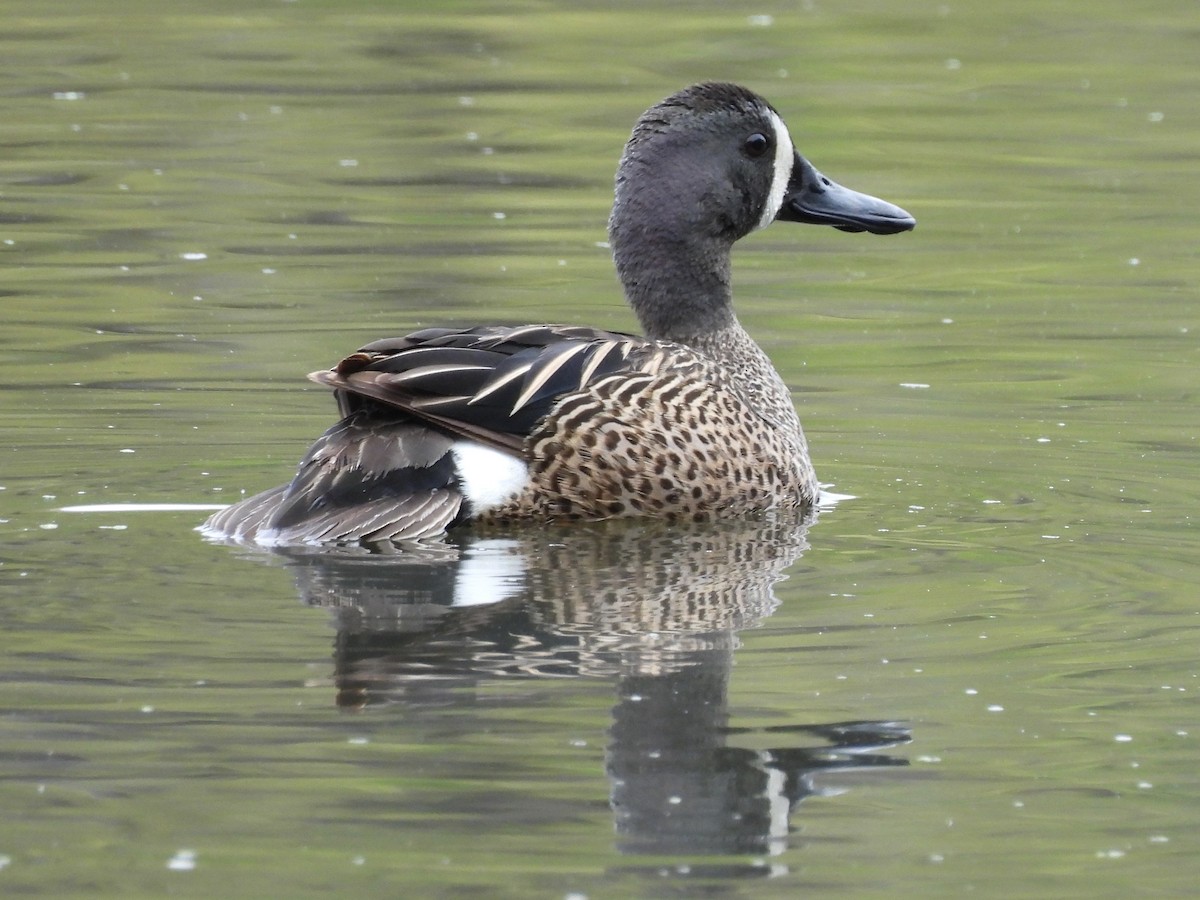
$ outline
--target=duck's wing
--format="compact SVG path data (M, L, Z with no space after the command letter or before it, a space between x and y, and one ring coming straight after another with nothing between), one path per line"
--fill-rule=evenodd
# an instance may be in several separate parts
M524 440L560 398L612 373L637 369L652 344L630 335L579 327L541 325L516 328L430 329L366 345L330 370L313 373L312 380L335 387L342 418L310 447L290 484L246 499L213 515L200 530L212 537L249 543L279 544L406 541L438 534L473 515L481 500L474 490L524 473ZM484 458L479 482L465 468L462 439L503 453Z
M315 441L297 467L297 474L289 484L260 493L212 515L201 530L210 536L242 543L287 544L411 540L442 532L462 517L465 498L460 490L451 449L454 439L401 416L376 416L360 410L340 420Z
M628 334L574 326L534 325L515 328L488 326L462 330L435 328L369 344L340 362L334 369L310 373L310 379L334 388L344 417L377 404L427 422L441 430L519 456L527 436L562 395L583 389L588 384L607 375L638 368L637 358L652 344Z

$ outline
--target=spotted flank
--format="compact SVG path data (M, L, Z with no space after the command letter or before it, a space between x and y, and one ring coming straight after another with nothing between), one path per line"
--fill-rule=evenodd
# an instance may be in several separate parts
M777 509L805 509L817 501L818 486L789 388L734 316L730 291L730 249L738 239L775 221L805 222L881 234L910 230L915 221L899 207L832 183L795 151L787 126L765 100L736 85L702 83L652 106L637 123L620 162L609 235L618 274L645 337L564 324L428 329L369 344L309 378L333 389L341 418L306 452L291 483L248 498L213 515L201 529L214 538L272 545L415 540L471 523L492 525L633 516L704 522Z

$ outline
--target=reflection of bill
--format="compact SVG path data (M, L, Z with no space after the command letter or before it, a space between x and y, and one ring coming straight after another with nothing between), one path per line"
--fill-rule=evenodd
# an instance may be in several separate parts
M759 623L776 609L773 587L806 547L807 517L793 520L690 526L625 521L528 530L502 538L460 532L447 539L372 553L364 549L275 550L293 573L305 603L332 609L337 630L335 679L339 704L353 708L397 703L412 717L433 710L481 708L487 693L476 689L494 679L596 676L614 679L618 698L612 713L605 764L620 851L643 854L775 854L787 847L791 813L799 801L815 792L812 775L827 770L905 765L906 761L880 751L908 741L908 730L894 721L772 726L746 740L729 722L728 687L739 630Z
M753 734L754 743L772 742L771 750L733 746L744 733L728 727L727 687L732 654L714 649L688 654L691 667L654 675L629 675L620 679L606 763L621 851L650 854L778 854L787 849L791 831L790 814L801 800L817 792L812 776L830 770L906 765L906 760L873 751L909 741L909 730L896 722L856 722L772 727Z

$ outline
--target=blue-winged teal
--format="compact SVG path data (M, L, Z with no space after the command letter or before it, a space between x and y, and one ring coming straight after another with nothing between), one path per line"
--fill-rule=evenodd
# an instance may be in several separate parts
M888 202L843 188L823 176L795 150L785 122L765 100L741 86L708 82L683 89L642 114L619 161L609 235L617 272L646 337L572 326L433 328L369 344L311 379L334 389L342 419L312 445L290 484L253 496L213 515L201 529L212 536L274 544L405 540L436 534L461 523L636 516L697 520L813 505L819 489L788 389L766 356L737 321L731 304L730 255L735 241L775 221L825 224L846 231L888 234L911 230L916 220Z

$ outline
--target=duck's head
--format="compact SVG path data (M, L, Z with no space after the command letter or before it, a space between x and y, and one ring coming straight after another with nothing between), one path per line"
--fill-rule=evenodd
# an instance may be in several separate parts
M825 177L795 149L787 126L768 101L742 86L725 83L702 83L686 88L646 110L635 126L619 163L609 234L617 266L627 294L651 335L679 337L693 316L695 330L712 330L729 320L729 251L736 240L777 220L826 225L846 231L892 234L913 229L916 220L902 208L877 198L845 188Z
M824 176L795 149L786 123L766 100L742 86L726 83L702 83L686 88L650 108L639 119L626 146L618 171L612 224L619 229L630 219L644 230L652 220L673 220L680 226L737 239L776 220L833 226L841 230L891 234L913 229L916 220L903 209L884 200L843 187ZM635 220L626 204L642 208Z

